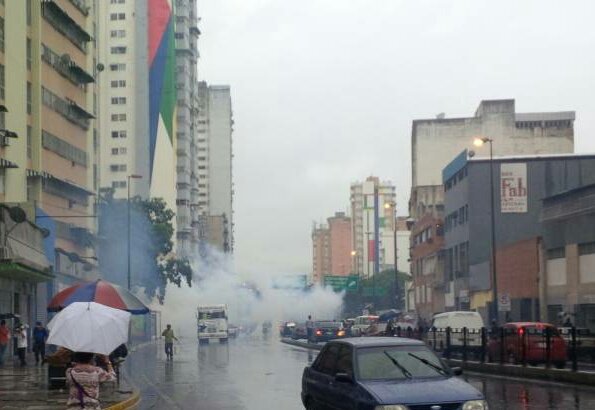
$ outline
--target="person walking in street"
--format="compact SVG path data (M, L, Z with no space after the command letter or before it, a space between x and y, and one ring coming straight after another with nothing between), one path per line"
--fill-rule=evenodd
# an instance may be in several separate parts
M19 325L16 330L17 346L17 354L19 358L21 367L27 366L26 359L26 352L28 345L28 339L27 334L26 325Z
M40 364L40 358L42 365L45 361L45 346L47 338L49 334L47 330L40 321L38 321L33 331L33 351L35 354L35 358L36 364Z
M98 366L94 365L93 360L95 356L93 353L77 352L73 355L74 366L66 370L66 379L69 386L69 394L67 402L67 409L72 410L76 409L95 410L101 410L99 398L99 387L101 383L116 380L116 376L111 363L108 357L103 355L98 355L96 361L104 365L107 371Z
M10 330L6 324L6 320L1 320L0 323L0 366L3 366L4 362L4 357L6 350L7 350L10 338Z
M173 344L174 340L178 341L170 324L167 324L166 328L167 329L163 331L162 335L165 339L165 351L167 358L173 360Z
M309 342L312 338L313 333L314 323L312 320L312 319L311 315L308 315L308 319L306 322L307 339Z

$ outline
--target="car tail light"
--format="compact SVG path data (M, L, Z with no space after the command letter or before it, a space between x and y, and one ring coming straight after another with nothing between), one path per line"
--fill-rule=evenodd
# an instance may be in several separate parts
M518 332L519 336L523 336L524 332L524 327L523 329L522 327L518 329Z
M317 336L321 336L322 335L322 331L319 329L317 329L315 333Z
M337 333L338 336L345 336L345 331L343 330L339 330Z

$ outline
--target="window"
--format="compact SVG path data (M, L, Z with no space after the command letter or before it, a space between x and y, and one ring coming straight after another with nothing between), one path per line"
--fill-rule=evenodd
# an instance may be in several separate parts
M121 121L119 122L126 121L126 114L124 113L122 114L112 114L111 117L111 121L116 122Z
M126 81L124 80L112 80L111 83L111 87L114 88L122 88L126 87Z
M119 153L122 154L127 154L127 148L125 147L120 147L119 149Z
M0 51L4 52L5 46L5 45L4 18L2 17L0 17Z
M30 70L32 65L32 45L31 40L32 39L28 38L26 40L26 65L28 70Z
M125 2L125 0L111 0L110 3L111 4L124 4Z
M5 69L4 65L0 64L0 99L4 100L5 98Z
M126 37L126 31L122 29L118 30L111 30L110 33L110 37L113 38L122 38Z
M32 11L31 2L33 0L26 0L26 22L29 27L31 24L32 15L31 12Z
M32 156L32 128L31 126L27 126L27 158L29 158L29 160Z
M111 99L111 103L115 105L122 105L126 104L126 97L112 97Z
M565 248L563 247L558 247L560 248L556 248L547 250L547 259L549 260L554 259L565 258Z
M336 368L336 373L345 373L349 375L353 375L353 370L352 349L349 345L341 345L337 361Z
M111 13L110 16L110 20L114 21L119 20L125 20L125 13Z
M126 188L126 181L113 181L112 184L112 188Z
M118 155L119 151L118 148L112 148L111 150L111 154L114 155Z
M316 361L313 365L313 367L316 371L330 375L335 375L335 370L336 364L338 357L339 345L335 343L326 346Z
M117 64L110 64L110 71L122 71L126 70L126 64L124 63L119 63Z
M127 165L125 164L111 164L110 167L110 171L115 172L125 172L127 169Z
M591 283L595 282L595 242L589 242L589 243L578 244L579 256L579 263L580 283Z
M26 106L27 114L31 114L32 112L32 86L31 82L27 82L26 97L27 101L26 102Z
M126 138L127 136L126 131L122 130L118 131L112 131L111 135L113 139L114 138Z
M115 47L111 47L111 54L125 54L127 49L125 46L117 46Z

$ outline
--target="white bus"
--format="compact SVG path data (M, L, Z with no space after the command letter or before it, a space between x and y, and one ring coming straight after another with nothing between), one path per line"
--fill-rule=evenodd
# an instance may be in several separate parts
M223 304L218 305L199 305L197 311L197 330L199 343L208 343L212 340L217 340L221 343L224 343L228 341L228 312L227 305Z

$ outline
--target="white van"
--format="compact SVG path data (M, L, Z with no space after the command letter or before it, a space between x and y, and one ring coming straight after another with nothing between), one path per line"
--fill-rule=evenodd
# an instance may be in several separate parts
M436 350L443 350L446 346L446 329L451 328L450 343L451 348L460 348L464 345L463 328L467 328L467 345L470 349L481 347L481 329L485 326L481 316L478 312L470 311L453 311L433 315L432 326L428 334L428 343ZM435 338L434 332L433 328L435 328Z

